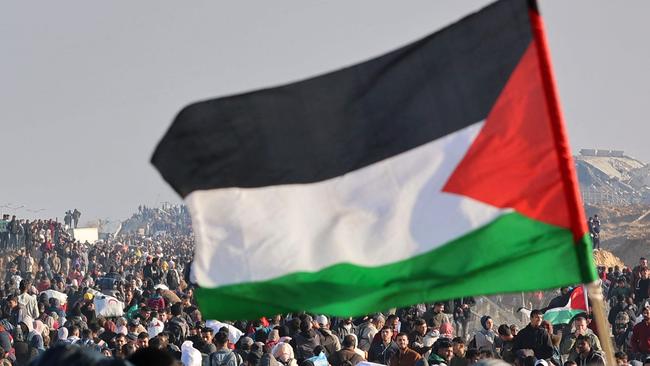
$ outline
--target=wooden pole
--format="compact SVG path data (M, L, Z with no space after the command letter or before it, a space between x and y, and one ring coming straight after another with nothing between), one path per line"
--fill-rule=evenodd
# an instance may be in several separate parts
M605 360L607 365L616 365L616 361L614 356L615 350L610 333L610 331L607 318L605 314L605 304L601 286L598 281L587 284L589 290L588 295L591 302L593 318L596 322L598 336L605 355Z
M559 98L550 60L550 53L544 29L543 22L538 10L536 2L531 0L529 14L533 36L538 53L538 57L552 130L560 162L560 167L565 187L565 193L569 203L569 207L572 224L572 228L584 228L585 222L584 209L580 202L580 193L572 160L563 116L560 107ZM613 346L606 317L602 290L597 283L591 283L589 287L589 297L592 302L593 315L598 327L598 333L606 358L606 364L612 366L616 365ZM584 233L582 230L574 231L574 241L578 241Z

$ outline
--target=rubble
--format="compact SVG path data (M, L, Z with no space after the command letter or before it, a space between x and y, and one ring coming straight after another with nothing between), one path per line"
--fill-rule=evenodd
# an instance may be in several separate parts
M596 266L612 267L619 266L621 269L626 266L624 262L618 257L611 252L603 249L599 250L595 250L593 254L594 259Z

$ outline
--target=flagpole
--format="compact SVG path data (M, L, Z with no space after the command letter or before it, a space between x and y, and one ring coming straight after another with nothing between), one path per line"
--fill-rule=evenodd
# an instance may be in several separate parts
M577 183L576 176L571 159L571 154L559 102L559 95L554 79L550 59L550 54L542 20L535 0L529 0L529 17L533 34L537 48L541 71L546 95L548 99L549 113L552 123L553 132L558 144L557 149L561 152L558 156L565 183L565 193L568 199L571 220L573 229L584 228L586 220L583 207L579 204L581 197ZM589 297L592 302L592 313L597 325L599 338L606 358L606 365L616 365L612 340L609 334L608 321L605 315L605 307L601 287L595 281L589 285ZM583 230L574 231L574 239L580 246L580 235ZM583 273L590 270L587 268L575 268Z
M588 297L589 291L588 293L587 285L586 287L583 283L582 288L583 286L583 293L585 304L587 311L588 315L590 312Z
M614 355L614 348L612 340L610 336L610 331L608 325L608 321L605 315L605 307L602 289L598 281L588 284L589 290L588 294L591 301L593 318L596 322L598 336L606 358L606 365L616 365L616 361Z

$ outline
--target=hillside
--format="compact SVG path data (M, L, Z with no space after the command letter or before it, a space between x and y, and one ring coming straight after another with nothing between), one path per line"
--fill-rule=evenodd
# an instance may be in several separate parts
M629 266L634 266L638 261L639 257L643 256L650 257L650 205L640 205L617 206L599 205L586 205L585 209L588 216L596 214L600 217L601 223L601 247L609 251L613 254L618 257Z

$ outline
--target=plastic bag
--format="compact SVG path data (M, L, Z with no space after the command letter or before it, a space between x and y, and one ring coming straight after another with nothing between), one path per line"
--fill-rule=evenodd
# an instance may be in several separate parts
M307 360L312 362L314 366L329 366L328 360L326 356L322 351L320 354L307 359Z
M113 297L105 295L100 296L94 296L94 302L96 315L107 318L110 317L118 317L123 316L123 312L124 304L120 301Z
M200 351L193 347L193 341L184 341L181 346L181 361L184 366L202 366L202 357Z

